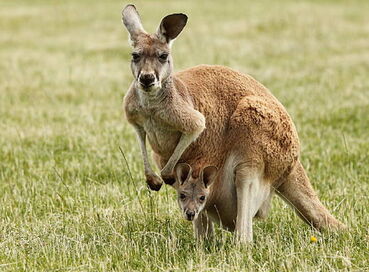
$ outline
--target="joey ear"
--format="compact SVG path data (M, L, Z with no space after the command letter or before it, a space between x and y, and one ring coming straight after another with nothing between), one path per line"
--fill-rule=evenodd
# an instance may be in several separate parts
M174 172L175 170L175 176L176 182L177 182L181 185L187 180L192 171L192 169L190 165L186 163L178 163L175 167Z
M215 180L217 173L218 169L214 166L207 166L201 171L200 175L203 182L205 186L206 187L210 186L211 183Z
M175 14L172 14L165 17L162 20L157 31L157 36L165 42L169 43L177 37L186 25L188 18L185 14L179 13Z
M129 3L122 11L122 20L129 33L130 36L130 40L134 43L137 39L138 35L141 33L145 33L145 31L143 28L139 14L134 5L130 4Z

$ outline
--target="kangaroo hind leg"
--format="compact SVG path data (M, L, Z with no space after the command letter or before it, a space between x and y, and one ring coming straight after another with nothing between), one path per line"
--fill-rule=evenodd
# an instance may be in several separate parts
M235 182L237 197L237 209L236 230L236 234L241 242L251 242L253 237L252 228L252 221L254 217L262 205L264 201L266 201L270 194L270 186L262 180L262 176L261 171L254 168L247 167L243 166L238 166L236 170L235 177Z
M255 218L260 219L264 219L268 216L271 204L271 201L274 194L274 193L271 189L271 191L268 196L262 203L260 207L255 216Z

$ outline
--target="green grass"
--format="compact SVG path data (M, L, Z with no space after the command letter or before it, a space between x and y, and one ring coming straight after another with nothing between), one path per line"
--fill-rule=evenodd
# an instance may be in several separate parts
M302 144L302 161L322 201L334 215L349 226L349 231L339 235L331 233L319 234L307 227L281 200L275 197L269 219L254 223L254 244L247 246L236 245L231 234L218 228L215 240L201 245L194 241L191 225L182 219L176 203L174 190L165 186L159 193L150 192L145 185L139 150L133 131L122 115L122 98L132 79L129 67L129 48L125 29L121 26L120 11L125 4L121 1L91 1L83 0L51 1L2 0L0 6L0 271L342 271L369 271L369 196L369 40L368 1L256 1L141 1L136 3L148 31L154 31L162 17L171 12L183 12L189 14L189 23L173 47L176 71L201 63L223 64L252 75L269 88L286 107L296 123ZM318 243L310 244L310 235L318 236ZM119 147L127 158L128 168Z

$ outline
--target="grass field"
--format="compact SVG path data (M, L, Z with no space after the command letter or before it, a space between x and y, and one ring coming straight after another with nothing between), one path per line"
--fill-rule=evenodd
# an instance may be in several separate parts
M134 133L122 115L122 98L132 79L129 67L130 52L126 32L121 23L120 12L125 3L121 1L53 0L35 1L1 0L0 8L0 271L369 271L369 54L369 36L368 1L259 1L135 1L147 30L154 31L162 17L172 12L183 12L189 15L189 24L173 46L176 71L202 63L226 65L253 76L269 88L285 106L295 121L302 144L302 161L322 201L334 215L349 226L349 231L341 234L319 234L309 228L276 196L269 219L254 223L254 244L247 246L236 245L231 233L217 229L215 240L201 245L194 241L191 224L183 220L176 203L174 190L165 186L159 193L149 191L145 185L139 149ZM311 234L318 238L317 244L309 242Z

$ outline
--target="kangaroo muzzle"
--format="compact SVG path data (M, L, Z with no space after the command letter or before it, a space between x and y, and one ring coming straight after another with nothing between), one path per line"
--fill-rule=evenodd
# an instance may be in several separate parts
M156 80L155 74L151 73L143 74L141 73L139 77L139 82L143 88L144 89L148 89L154 85Z

